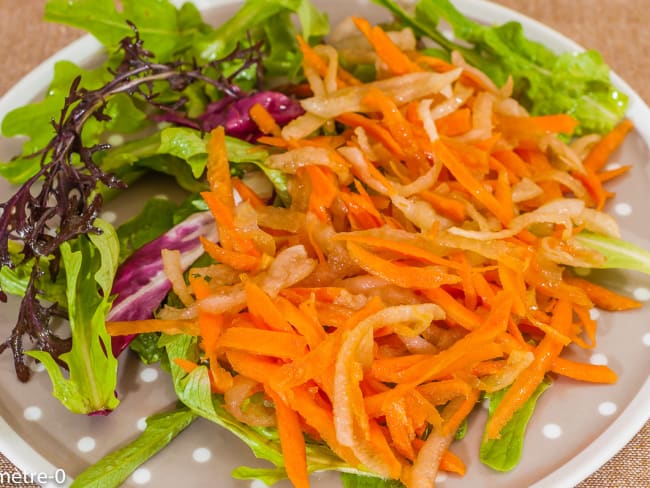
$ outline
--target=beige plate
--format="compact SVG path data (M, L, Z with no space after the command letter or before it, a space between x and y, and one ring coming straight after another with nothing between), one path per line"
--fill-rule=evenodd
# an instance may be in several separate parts
M468 463L468 474L463 478L439 476L439 487L471 486L475 487L572 486L591 473L623 447L642 426L650 413L649 351L650 341L650 308L616 315L600 313L598 345L594 351L571 349L570 356L578 360L595 362L606 361L619 374L620 382L611 386L594 386L561 379L542 397L528 430L522 462L512 473L502 474L486 469L477 460L479 440L486 413L481 407L472 415L469 432L465 440L454 445L453 450ZM109 417L84 417L71 415L50 396L51 386L46 373L38 371L27 385L20 384L13 374L10 354L0 356L0 450L28 473L44 472L53 476L59 467L72 477L112 450L137 436L139 419L174 405L175 398L166 374L143 366L132 354L122 357L118 390L123 404ZM202 419L192 426L127 482L129 486L149 485L159 487L195 486L244 487L252 483L232 480L229 472L239 465L262 466L234 436ZM650 230L643 215L649 202L650 181L650 110L621 79L615 78L618 86L631 95L630 116L638 128L615 156L614 161L634 165L633 170L613 187L620 198L606 209L618 216L625 238L650 249ZM8 110L43 94L54 59L69 59L81 64L88 64L98 57L99 45L87 36L74 43L31 73L0 101L0 120ZM502 7L478 0L457 1L462 10L487 23L501 22L512 19L522 22L528 34L558 51L579 50L579 46L538 23ZM112 203L105 216L119 222L136 212L148 195L164 193L176 198L173 186L164 187L164 182L147 182ZM359 0L317 1L327 8L333 22L348 14L360 14L375 20L386 17L386 13L368 2ZM608 276L619 288L646 298L650 278L637 274L611 272ZM236 11L232 1L198 1L205 10L206 18L215 23ZM0 325L5 337L17 319L16 300L0 307ZM6 160L18 150L15 141L0 140L0 160ZM339 486L336 475L318 475L315 486ZM0 185L0 200L5 201L12 191L3 181Z

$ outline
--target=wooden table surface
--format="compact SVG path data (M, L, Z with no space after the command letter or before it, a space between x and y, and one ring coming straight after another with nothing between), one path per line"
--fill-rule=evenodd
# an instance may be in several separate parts
M650 23L650 0L495 0L495 2L517 10L545 24L576 41L584 47L597 49L601 52L613 70L629 83L646 102L650 104L650 62L647 57L650 46L650 35L647 30ZM43 0L0 0L0 96L4 94L11 86L43 60L81 35L80 31L60 25L43 23L42 18ZM625 488L650 487L650 422L628 443L628 445L595 473L578 485L579 488ZM0 452L0 473L15 469Z

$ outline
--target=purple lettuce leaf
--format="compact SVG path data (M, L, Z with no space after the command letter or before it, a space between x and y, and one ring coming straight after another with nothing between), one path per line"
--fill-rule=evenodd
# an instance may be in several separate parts
M254 121L250 117L249 112L253 105L260 104L270 113L278 125L283 126L305 112L297 101L280 92L272 91L262 91L256 93L240 96L227 95L223 98L208 105L204 113L195 120L188 118L185 114L178 112L167 112L161 115L157 116L157 120L171 122L177 125L183 125L208 132L219 126L224 126L226 134L235 137L251 142L255 140L262 135Z
M181 261L184 271L204 253L199 238L217 239L217 231L213 218L209 212L200 212L192 215L159 237L139 248L119 267L113 284L112 293L117 295L107 317L107 321L124 321L150 319L170 291L172 287L164 272L161 254L162 249L177 250L181 252ZM132 341L135 335L112 336L112 344L113 354L117 357Z

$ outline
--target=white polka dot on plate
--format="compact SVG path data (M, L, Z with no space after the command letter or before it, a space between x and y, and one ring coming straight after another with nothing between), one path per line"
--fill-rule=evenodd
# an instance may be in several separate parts
M642 337L642 343L646 346L650 347L650 333L645 333Z
M155 381L158 377L158 371L155 369L150 367L143 369L140 373L140 379L145 382L150 383Z
M101 213L100 217L104 220L109 223L114 223L117 219L117 215L115 212L111 211L105 211Z
M31 421L37 421L41 419L42 415L42 410L40 407L36 406L29 406L24 409L23 415L26 420Z
M649 301L650 299L650 289L649 289L645 287L639 287L634 290L633 295L636 300L641 301Z
M438 472L436 475L435 482L438 483L442 483L446 481L448 477L446 473L442 472Z
M612 162L614 163L610 163L605 166L605 170L610 171L616 170L622 167L620 163Z
M628 216L632 214L632 208L630 204L623 202L619 203L617 203L614 208L614 212L620 216Z
M598 320L598 319L600 316L600 311L597 309L595 308L591 308L589 312L590 318L593 320Z
M122 145L125 141L125 139L123 135L119 134L112 134L112 135L108 137L107 142L112 146L117 146Z
M192 456L194 460L195 461L199 463L204 463L210 460L212 455L211 451L207 448L202 447L194 450Z
M590 363L594 365L606 365L608 364L608 360L607 356L601 353L594 353L590 358Z
M562 436L562 429L558 424L550 423L543 426L542 432L545 437L549 439L556 439Z
M603 402L598 405L598 411L601 415L606 416L610 416L614 414L617 410L617 406L615 403L608 401L604 402Z
M77 443L77 447L79 451L84 452L89 452L95 449L96 445L96 442L94 438L90 437L84 437L80 439L79 439Z
M39 373L45 371L46 368L45 367L43 363L39 362L33 362L35 363L31 363L30 368L33 372Z
M142 417L137 421L136 425L138 430L143 431L146 429L147 425L147 419L146 417Z
M253 480L250 484L250 488L268 488L268 485L262 481L260 480Z
M149 483L151 480L151 471L146 468L139 468L134 471L131 477L132 481L136 484L141 485Z

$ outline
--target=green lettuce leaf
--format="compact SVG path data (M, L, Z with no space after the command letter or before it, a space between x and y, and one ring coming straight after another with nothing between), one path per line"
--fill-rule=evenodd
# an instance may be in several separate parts
M117 233L120 245L120 255L119 262L121 263L139 248L163 234L174 226L173 215L177 208L176 204L168 199L158 198L153 198L146 202L144 207L138 215L123 224L117 229Z
M196 419L196 415L186 408L182 408L171 412L158 414L146 418L147 426L144 432L132 442L106 456L76 477L71 487L110 488L120 486L137 467L152 457L169 443Z
M405 486L398 480L393 480L370 476L356 474L354 473L341 473L341 477L343 488L402 488Z
M166 62L173 58L175 54L192 45L194 40L208 30L194 6L185 6L180 12L169 0L121 0L122 9L118 12L115 0L49 0L45 9L45 20L62 23L86 30L106 46L109 52L115 51L121 39L134 34L126 21L128 20L135 24L146 48L155 49L158 61Z
M485 435L480 447L479 456L482 463L498 471L509 471L517 465L520 459L523 447L526 427L540 395L552 384L550 380L545 379L520 409L516 411L512 418L502 429L500 438L488 440ZM486 395L489 399L489 408L488 419L492 416L508 388Z
M596 250L606 257L605 263L600 268L610 268L625 269L638 271L646 274L650 274L650 251L634 244L623 240L602 235L587 231L583 231L574 237L581 244L586 247Z
M164 354L164 349L162 349L157 345L160 337L159 333L140 333L130 342L129 347L132 351L136 352L143 363L148 365L160 362Z
M207 162L207 147L206 142L199 131L192 129L176 127L164 128L160 133L160 145L156 151L160 154L167 154L178 157L187 163L190 167L194 178L197 179L201 177L205 169Z
M15 242L9 241L10 257L14 267L4 266L0 268L0 288L5 292L15 296L24 297L35 260L24 261L21 246ZM41 274L37 281L37 288L40 292L39 295L45 296L53 303L57 303L65 309L66 295L65 276L60 272L53 281L50 271L50 259L41 257L38 264Z
M273 185L278 196L282 203L287 207L290 203L290 198L288 190L288 179L286 174L279 170L273 169L268 167L264 164L269 155L267 151L255 146L252 144L237 138L226 136L226 148L230 163L245 164L249 163L253 164L263 171L266 176Z
M202 211L208 211L209 209L204 199L198 194L192 194L179 204L179 205L173 216L173 221L174 225L178 224L194 213Z
M580 121L575 135L593 132L603 133L609 131L625 116L629 97L614 88L610 80L609 69L600 55L593 50L579 53L566 53L558 55L543 45L526 38L519 22L507 22L503 25L491 26L480 24L466 17L455 8L449 0L421 0L417 3L414 16L410 14L394 0L372 0L391 11L403 25L411 27L417 35L429 37L447 52L458 50L469 63L482 70L499 86L505 83L508 76L512 76L515 83L515 96L534 115L558 113L568 113ZM440 23L443 19L451 26L458 42L451 41L440 31Z
M111 351L111 340L105 328L105 320L112 301L111 294L112 282L118 265L119 245L116 233L110 224L96 218L94 225L101 229L102 233L81 236L72 243L64 243L61 247L62 264L65 270L67 303L72 339L72 347L70 351L61 355L60 359L67 365L69 376L64 378L61 368L47 351L30 351L25 353L44 363L53 385L53 395L73 413L85 414L113 409L120 403L115 394L117 378L117 361Z
M277 428L252 427L241 423L225 410L223 396L211 394L209 375L207 366L199 366L188 374L177 365L174 360L180 358L195 362L200 356L196 338L184 335L168 336L163 335L158 344L164 347L168 355L174 387L179 400L197 414L227 429L247 444L256 457L270 462L276 467L268 470L259 470L243 467L236 470L232 475L240 479L261 478L272 483L287 476L284 470L284 462ZM324 444L307 442L306 447L309 472L331 469L346 470L351 469Z
M202 137L200 132L194 129L183 127L169 127L148 136L128 142L101 155L101 166L106 171L115 172L130 166L149 169L161 173L173 176L181 187L191 192L197 192L207 189L207 184L201 180L207 161L207 137Z
M199 366L188 375L173 361L178 358L194 361L198 359L199 352L196 338L182 335L176 336L163 336L158 344L164 346L170 361L172 378L178 399L197 414L229 430L246 443L252 450L257 457L268 460L276 466L283 466L283 459L278 435L275 429L255 428L242 424L226 411L223 405L223 399L212 395L210 385L208 370L205 366Z
M301 57L296 38L296 32L290 17L294 14L298 17L301 27L301 34L310 43L316 43L329 32L329 22L326 14L318 9L308 0L247 0L234 16L213 31L197 41L196 50L198 57L207 60L220 59L233 50L237 42L250 36L252 42L262 41L266 49L264 67L268 75L294 79L299 76Z

